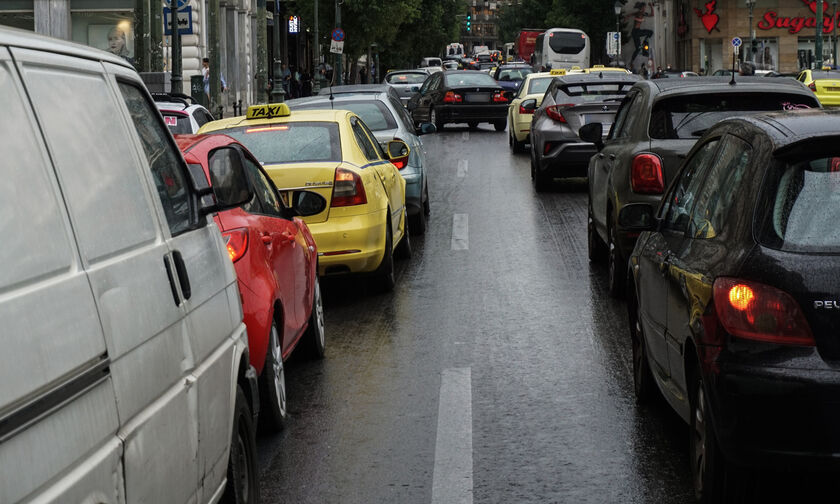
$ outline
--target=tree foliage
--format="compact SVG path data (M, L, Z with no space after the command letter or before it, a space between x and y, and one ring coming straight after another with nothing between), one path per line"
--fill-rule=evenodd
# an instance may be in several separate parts
M608 0L596 0L588 2L577 0L522 0L518 3L503 6L499 15L499 33L504 42L514 41L519 31L524 28L541 28L546 29L555 27L574 28L581 29L590 36L592 63L606 62L605 34L615 29L614 1Z

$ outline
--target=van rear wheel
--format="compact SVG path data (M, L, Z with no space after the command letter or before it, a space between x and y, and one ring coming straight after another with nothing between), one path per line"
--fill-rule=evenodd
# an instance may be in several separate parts
M259 485L258 481L255 439L255 430L248 401L241 387L237 386L231 443L227 473L227 482L221 502L225 504L255 504L259 502Z

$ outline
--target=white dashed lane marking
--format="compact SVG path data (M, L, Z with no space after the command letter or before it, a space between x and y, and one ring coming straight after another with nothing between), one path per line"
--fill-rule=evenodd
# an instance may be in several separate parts
M469 169L469 164L467 159L458 159L457 173L457 177L462 178L466 177Z
M441 382L433 480L432 504L473 504L472 420L471 403L471 367L444 369L441 374Z
M459 214L457 213L453 215L453 221L451 243L451 250L469 250L469 229L468 214Z

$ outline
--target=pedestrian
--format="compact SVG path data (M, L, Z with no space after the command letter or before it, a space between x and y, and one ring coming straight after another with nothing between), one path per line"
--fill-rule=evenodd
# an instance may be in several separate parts
M368 78L367 71L365 66L362 66L359 72L359 75L361 84L368 84Z
M285 63L283 63L281 69L282 69L281 73L280 78L284 92L288 96L290 93L291 75L290 71Z
M639 72L643 79L648 80L649 76L649 74L647 66L644 62L640 66L640 70Z
M210 81L209 62L209 58L206 57L202 59L202 73L203 79L204 91L209 100L210 97ZM222 91L228 91L227 83L223 75L220 74L220 78L222 86Z
M291 77L290 78L290 98L296 98L300 97L300 74L294 66L290 70Z

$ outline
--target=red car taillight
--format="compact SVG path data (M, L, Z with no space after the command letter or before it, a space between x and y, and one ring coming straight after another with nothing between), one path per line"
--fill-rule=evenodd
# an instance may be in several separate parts
M225 240L227 250L232 261L235 262L245 255L248 245L248 230L244 228L240 228L222 232L222 235Z
M452 91L448 91L444 96L443 102L448 103L461 103L463 99L461 95L456 93Z
M331 207L353 206L367 203L365 189L361 177L356 173L346 169L341 168L337 168L335 174Z
M532 114L534 113L534 109L525 109L521 104L519 107L519 113L522 114Z
M727 332L733 336L741 338L779 344L807 346L814 346L815 342L809 325L797 302L788 294L776 288L755 282L726 277L720 277L715 280L713 289L715 307L720 323Z
M567 108L574 105L572 104L557 104L545 108L546 114L552 119L559 122L567 123L567 119L563 116L562 111Z
M810 82L812 83L808 84L808 88L815 92L817 91L816 87L815 82Z
M664 192L664 178L661 160L656 154L637 154L633 160L631 171L631 188L635 193L644 194L660 194Z
M507 103L508 99L505 97L503 93L499 92L493 94L493 102L496 103Z

